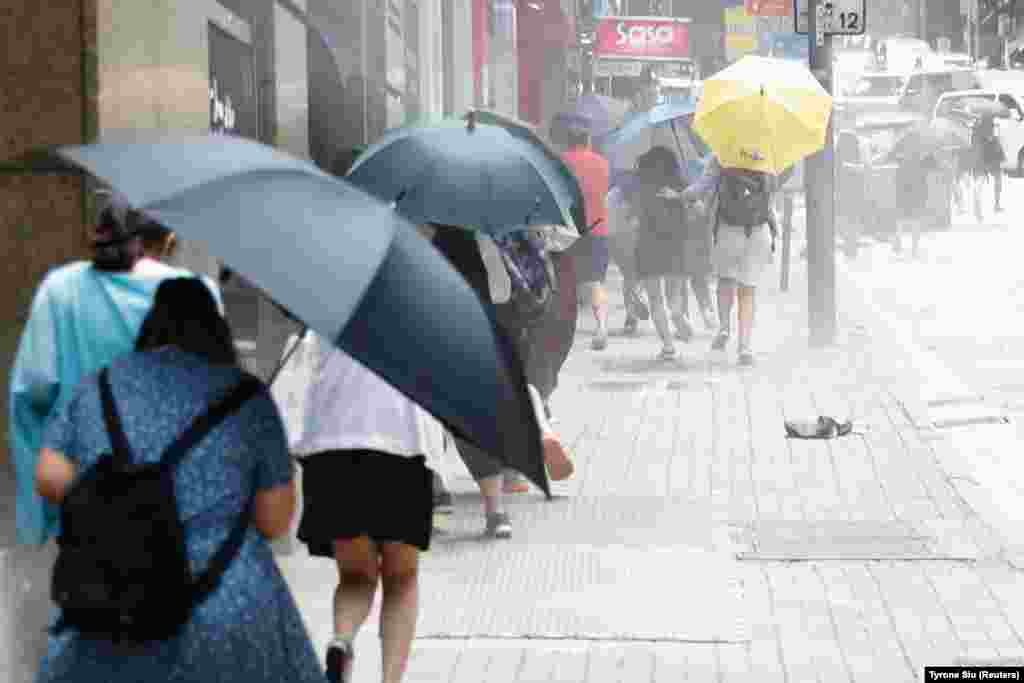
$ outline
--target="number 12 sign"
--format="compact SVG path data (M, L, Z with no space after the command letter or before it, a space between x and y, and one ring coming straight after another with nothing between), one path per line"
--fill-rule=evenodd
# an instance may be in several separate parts
M865 33L866 0L822 0L819 4L821 8L822 24L821 28L826 35L861 35ZM795 10L796 32L802 34L809 33L809 21L808 12L809 0L794 0Z

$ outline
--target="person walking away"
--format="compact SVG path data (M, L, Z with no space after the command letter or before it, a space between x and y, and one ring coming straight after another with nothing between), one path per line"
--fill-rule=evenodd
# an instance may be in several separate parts
M671 151L661 145L640 156L637 162L637 171L641 186L634 195L633 203L639 222L635 251L638 276L642 279L647 294L651 316L662 344L659 360L671 360L677 357L672 328L669 321L673 319L682 337L689 326L680 319L682 276L685 269L686 216L681 198L682 182L674 169L675 159Z
M257 383L255 393L193 445L173 468L174 491L187 559L194 571L204 571L235 528L244 529L240 545L210 594L190 611L178 635L130 645L83 634L75 628L56 629L50 636L38 683L70 683L160 681L221 681L225 683L317 682L325 680L300 613L277 566L268 540L287 533L295 508L294 472L281 420L267 388ZM142 324L134 352L120 356L105 372L133 462L155 464L187 427L245 380L256 381L239 368L228 324L218 312L210 290L196 277L165 280L156 291L153 306ZM57 411L45 430L34 483L40 495L55 505L61 504L85 472L92 470L111 450L112 438L106 429L99 374L90 374Z
M512 534L511 518L504 508L502 492L503 468L500 462L474 444L456 437L456 447L460 457L479 488L483 501L485 520L484 536L492 538L508 539ZM482 304L494 314L488 270L484 262L477 236L474 232L456 226L430 225L429 229L431 242L463 277L480 298Z
M547 319L559 315L559 284L549 248L553 247L557 226L537 226L514 233L496 241L478 238L478 245L489 274L491 298L495 305L495 317L508 337L513 341L524 364L524 371L542 433L543 448L550 477L557 481L570 477L574 468L564 448L548 422L548 401L556 383L558 371L544 345L541 329ZM521 473L505 469L502 489L506 493L523 493L529 490L529 484ZM495 275L500 275L508 290L507 295L497 296ZM487 257L495 251L499 259ZM497 247L493 252L489 245Z
M492 292L492 280L499 280L494 276L504 271L504 267L490 255L485 259L493 264L489 270L483 255L497 248L488 237L455 226L433 225L432 242L474 290L495 321L499 332L508 342L510 351L526 366L523 354L530 352L514 328L510 331L506 313L499 312L502 301L495 303L494 298L499 292ZM456 446L460 456L481 491L486 519L485 536L496 538L510 538L512 533L511 520L503 505L503 468L499 460L468 441L456 438ZM549 432L542 435L545 460L551 477L557 480L572 476L572 464L560 442ZM511 476L508 488L518 491L523 487L517 485L516 476Z
M405 672L415 631L418 605L418 554L429 549L433 524L433 473L425 455L431 451L420 427L422 409L355 360L314 333L307 333L313 380L308 388L302 435L295 449L302 465L303 507L297 538L308 546L310 555L335 559L340 579L334 595L334 636L325 655L328 680L334 683L351 681L355 640L371 609L378 582L382 587L381 632L384 683L398 683Z
M995 123L995 113L986 112L978 117L973 129L972 138L972 145L975 149L975 158L978 162L978 166L975 171L975 181L986 176L991 177L993 182L994 198L994 212L999 213L1003 211L1001 203L1003 173L1001 164L1005 161L1006 156L996 132ZM976 209L978 223L983 220L980 205Z
M9 397L10 450L14 462L17 485L16 512L18 544L41 546L58 531L57 511L34 491L34 475L42 432L49 418L67 404L78 381L132 350L143 319L150 310L157 287L164 280L188 271L159 267L145 260L139 228L150 222L115 195L104 193L101 199L105 202L92 235L93 259L66 264L49 272L37 289L10 374ZM210 282L211 292L219 303L219 294Z
M642 297L642 285L636 273L636 260L635 251L638 222L629 199L638 188L639 182L635 172L627 172L618 176L608 195L608 240L611 258L617 265L623 277L622 293L626 317L623 329L624 335L635 335L638 329L639 321L650 319L650 313Z
M713 265L718 278L717 298L720 328L712 343L712 351L724 352L732 336L733 308L737 309L738 331L738 361L743 367L756 364L752 344L755 315L755 291L773 262L777 227L773 206L775 192L786 182L793 171L792 167L778 177L741 169L723 169L716 158L711 158L701 178L684 192L684 199L702 206L710 218L712 227Z
M571 125L567 132L568 148L562 155L562 159L576 177L584 197L587 226L582 225L588 258L576 264L578 282L583 283L588 291L592 312L597 326L592 346L593 350L605 350L608 342L608 296L604 285L609 260L607 195L609 191L610 168L608 161L591 148L589 132L582 128Z

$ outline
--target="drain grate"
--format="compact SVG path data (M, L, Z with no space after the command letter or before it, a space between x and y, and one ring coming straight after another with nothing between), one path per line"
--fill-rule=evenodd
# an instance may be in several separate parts
M739 560L794 562L799 561L851 561L918 560L971 561L977 554L969 551L952 553L941 547L936 535L923 533L908 523L859 521L851 522L842 521L796 522L758 522L747 528L742 544L750 549L736 554Z

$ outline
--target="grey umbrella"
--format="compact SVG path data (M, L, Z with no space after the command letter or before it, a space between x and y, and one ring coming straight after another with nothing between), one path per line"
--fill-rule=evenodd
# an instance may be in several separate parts
M307 163L252 141L217 135L149 143L104 144L61 148L58 156L104 180L140 210L188 239L204 242L212 252L307 325L329 339L461 435L499 457L550 494L541 447L541 436L520 361L468 284L430 244L388 206Z

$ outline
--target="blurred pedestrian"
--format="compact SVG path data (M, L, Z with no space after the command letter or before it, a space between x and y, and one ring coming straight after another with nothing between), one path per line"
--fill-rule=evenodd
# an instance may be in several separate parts
M640 183L633 202L639 222L635 253L638 276L642 279L650 307L650 313L662 344L660 360L670 360L676 357L674 338L670 320L674 322L680 338L688 339L690 334L689 321L682 318L682 297L684 284L686 239L688 218L682 200L683 182L675 167L675 157L667 147L657 146L640 157L637 162L637 171Z
M238 682L323 681L323 675L300 613L277 566L268 539L287 534L295 507L294 473L281 420L266 387L259 391L190 449L174 470L175 498L184 528L184 542L190 565L205 568L252 503L251 520L240 547L213 590L190 614L179 636L130 645L82 635L72 627L53 634L37 680L41 683L108 683L173 680ZM161 283L132 353L121 356L109 366L108 375L118 415L136 462L154 463L190 423L243 380L227 322L219 315L209 289L196 278L173 278ZM81 473L91 468L110 451L111 438L105 430L98 375L90 374L60 407L46 429L36 474L37 490L53 504L59 504Z
M591 148L590 134L583 128L571 125L567 132L568 148L562 155L563 160L576 176L584 197L587 226L576 226L581 229L580 249L573 252L579 255L576 262L577 279L587 293L596 325L595 336L591 346L595 350L604 350L608 345L608 296L604 285L609 261L607 196L609 191L610 169L608 161Z
M1002 190L1002 164L1007 158L996 132L995 121L996 114L987 110L976 118L972 135L972 146L974 150L974 157L978 165L975 169L975 178L983 178L990 177L993 183L994 197L994 211L998 213L1002 212L1001 200ZM978 215L977 218L980 223L984 216Z
M433 465L425 457L433 451L423 431L423 410L347 354L314 334L308 333L313 380L306 394L303 427L296 453L302 465L303 512L297 535L313 556L335 559L340 579L334 594L334 635L326 654L327 679L333 683L351 681L355 640L371 609L378 582L383 587L380 623L384 683L399 683L406 669L417 618L419 552L429 550L433 524Z
M778 188L785 184L793 171L792 167L780 176L733 168L723 169L715 157L708 162L702 177L685 191L684 199L698 203L705 210L711 222L713 246L712 261L718 280L718 302L719 330L712 344L712 351L723 353L732 336L733 309L737 308L738 330L738 360L740 365L751 366L756 364L752 344L755 315L755 293L773 262L778 223L774 213L774 198Z
M144 317L149 313L158 284L167 278L180 276L187 271L157 267L146 261L138 229L149 221L114 194L101 193L102 208L92 234L92 260L70 263L50 271L36 291L10 376L9 402L10 449L17 479L16 515L18 543L41 546L58 531L57 511L34 491L34 474L42 431L51 416L65 407L80 380L132 349ZM208 283L219 302L212 283Z
M493 538L510 538L512 533L511 519L504 507L502 493L503 467L500 461L470 442L456 438L457 451L477 485L482 496L485 516L485 536ZM477 293L485 307L493 307L488 271L482 256L477 233L455 226L432 225L432 242Z
M638 220L630 199L639 187L639 180L635 172L626 172L618 175L608 195L609 229L608 237L611 259L617 266L623 278L622 290L623 302L626 312L626 318L623 329L623 334L632 335L637 332L640 321L649 319L650 314L642 296L643 286L637 275L635 247L638 227Z

